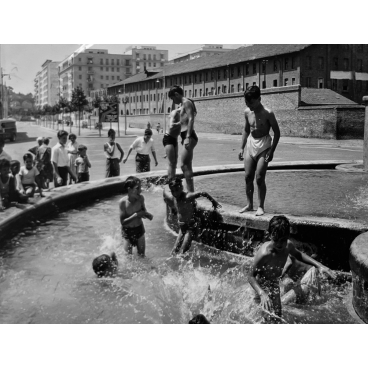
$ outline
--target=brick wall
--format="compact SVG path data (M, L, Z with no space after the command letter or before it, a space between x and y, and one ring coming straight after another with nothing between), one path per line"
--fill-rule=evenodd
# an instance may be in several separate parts
M282 136L307 137L333 139L362 139L364 126L364 107L360 106L350 108L333 106L298 107L300 102L300 86L289 86L262 90L262 103L273 110L279 124ZM198 113L195 120L195 129L199 132L234 134L241 134L244 124L244 115L245 105L243 93L234 93L232 94L194 98ZM149 115L127 115L128 126L145 129L149 120L154 129L159 121L163 128L163 114L153 114ZM166 114L167 124L170 115ZM121 124L125 117L120 117Z

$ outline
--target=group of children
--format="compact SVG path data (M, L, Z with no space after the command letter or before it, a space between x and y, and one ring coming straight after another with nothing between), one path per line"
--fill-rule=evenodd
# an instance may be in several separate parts
M336 278L336 273L309 256L297 250L290 239L290 224L286 216L274 216L270 221L268 231L269 241L265 242L256 252L250 272L246 275L249 283L254 293L254 301L264 312L265 320L271 322L280 322L282 314L281 303L300 302L310 293L313 287L312 283L323 273L332 278ZM119 202L121 228L125 251L132 255L132 248L136 246L138 255L145 256L145 231L143 219L152 220L153 215L147 211L144 198L141 192L141 180L131 175L125 182L127 193ZM215 209L222 207L212 196L205 192L186 192L183 188L182 179L174 178L169 183L170 194L165 187L164 194L164 199L166 203L177 211L180 230L172 252L173 255L187 252L190 248L194 232L198 222L196 207L196 198L203 197L209 199ZM113 276L117 269L118 263L115 253L110 256L105 254L93 260L93 268L98 277ZM210 323L204 316L200 315L191 320L190 323ZM298 270L304 269L301 275ZM282 292L279 290L282 285Z

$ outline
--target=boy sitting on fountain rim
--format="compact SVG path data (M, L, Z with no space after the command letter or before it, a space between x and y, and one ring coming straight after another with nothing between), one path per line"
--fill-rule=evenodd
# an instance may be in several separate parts
M211 201L214 209L220 208L221 206L211 195L205 192L186 192L183 190L182 179L177 177L169 181L169 187L173 198L169 196L165 190L164 193L164 199L172 208L173 206L177 209L180 230L172 252L173 256L179 252L184 253L190 249L194 231L197 225L197 220L195 215L196 211L196 199L200 197L205 197Z
M280 280L287 272L289 257L290 255L299 261L314 267L308 271L305 277L312 279L314 278L312 273L324 273L335 279L336 273L312 258L296 249L289 238L290 232L290 224L288 220L285 216L274 216L270 221L268 230L271 240L263 244L257 252L254 258L252 267L248 276L248 280L255 293L255 301L265 310L269 313L282 318L282 313L280 291ZM305 278L300 281L301 291L305 293L309 292L310 287L304 283ZM282 302L284 303L292 301L293 295L288 293L283 297Z

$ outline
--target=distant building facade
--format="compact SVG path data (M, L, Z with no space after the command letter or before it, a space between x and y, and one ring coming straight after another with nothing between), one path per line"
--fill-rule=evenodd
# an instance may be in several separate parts
M158 68L162 68L168 61L168 50L159 50L154 46L131 46L125 50L124 55L130 55L132 59L132 73L133 75L144 71L144 69Z
M201 57L217 55L223 53L233 50L234 49L225 49L224 50L223 45L217 44L204 44L206 45L202 45L199 49L196 49L192 51L178 56L169 61L169 63L176 63L195 59Z
M82 87L87 97L90 97L92 91L99 89L105 89L109 86L125 79L132 74L131 55L113 54L109 54L107 49L87 49L80 52L76 52L68 56L64 61L60 62L58 67L59 79L59 94L70 101L73 89L78 86Z
M59 97L58 95L59 89L58 66L59 62L50 60L46 60L42 65L42 69L37 74L34 80L34 93L35 103L36 107L42 108L46 104L50 105L54 105L58 101Z

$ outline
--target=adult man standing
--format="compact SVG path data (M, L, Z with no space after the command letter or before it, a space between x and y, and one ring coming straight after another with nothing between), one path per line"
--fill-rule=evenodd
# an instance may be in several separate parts
M52 149L51 156L51 160L53 164L54 168L54 183L55 187L63 186L67 185L68 178L68 174L76 181L77 179L75 175L71 170L69 166L69 160L65 145L66 145L68 134L65 130L59 130L57 133L57 137L59 141Z
M245 102L247 107L245 110L245 125L242 137L241 149L239 153L239 160L244 160L247 204L240 212L253 211L254 178L256 177L258 192L259 206L255 216L260 216L264 214L264 204L267 190L265 180L268 164L273 158L274 153L280 138L280 132L278 124L274 114L269 108L265 107L261 104L261 96L259 86L251 86L244 92ZM274 133L273 140L269 134L271 127ZM245 145L246 151L244 156Z
M156 167L158 164L155 151L154 142L152 135L153 134L151 129L146 129L143 137L139 137L134 141L130 147L127 156L123 161L124 165L133 149L135 149L137 153L135 158L136 164L136 171L137 173L150 171L150 159L149 152L151 151L153 157L154 157Z
M186 182L188 192L194 192L193 170L192 166L193 156L193 151L198 142L198 138L194 129L194 119L197 113L195 105L193 101L185 97L183 90L180 86L174 85L170 90L168 96L176 105L181 104L179 111L180 115L181 133L182 143L184 146L181 155L181 166Z
M109 129L108 134L109 141L104 144L104 151L107 159L106 162L106 178L120 176L120 164L124 156L124 152L120 145L115 142L115 138L116 134L114 129ZM120 158L118 152L120 152Z

